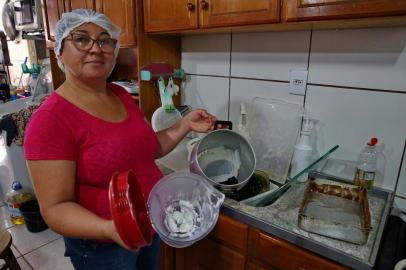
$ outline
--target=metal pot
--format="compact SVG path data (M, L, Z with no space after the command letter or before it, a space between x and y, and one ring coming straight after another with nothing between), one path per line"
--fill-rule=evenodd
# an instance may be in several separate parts
M234 194L245 185L253 174L256 166L256 158L251 144L241 135L233 131L225 129L220 129L211 132L204 136L193 148L190 159L190 171L194 173L202 176L217 188L227 195L231 195ZM199 163L199 157L201 153L209 149L212 149L219 146L223 146L228 149L235 150L239 149L241 164L237 178L238 183L229 185L219 183L208 177Z

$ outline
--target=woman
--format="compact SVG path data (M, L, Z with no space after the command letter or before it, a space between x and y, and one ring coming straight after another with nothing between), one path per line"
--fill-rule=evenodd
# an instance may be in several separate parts
M106 84L106 80L113 68L118 51L117 40L121 31L102 14L89 10L80 9L64 14L56 26L55 49L59 65L65 73L66 81L54 92L48 98L34 114L25 135L25 155L40 205L42 214L49 227L64 236L66 249L65 256L70 256L75 269L158 269L159 239L155 235L151 246L142 248L136 252L127 250L114 227L109 209L108 194L108 185L113 173L131 169L135 172L147 197L154 184L163 176L153 161L169 153L189 131L206 132L212 130L215 117L202 110L192 111L170 128L155 134L130 96L120 87Z

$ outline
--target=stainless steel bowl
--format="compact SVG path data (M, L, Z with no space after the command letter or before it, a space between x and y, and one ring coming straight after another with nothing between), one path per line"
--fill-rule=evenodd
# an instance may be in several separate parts
M239 134L233 131L225 129L221 129L210 132L195 145L192 151L190 161L190 171L206 178L214 186L227 195L231 195L234 194L245 185L253 174L256 166L256 160L253 148L245 138ZM241 164L237 179L238 183L236 184L227 185L216 182L211 179L205 174L199 163L198 156L204 151L214 148L219 146L223 146L229 149L236 150L238 149L240 154Z

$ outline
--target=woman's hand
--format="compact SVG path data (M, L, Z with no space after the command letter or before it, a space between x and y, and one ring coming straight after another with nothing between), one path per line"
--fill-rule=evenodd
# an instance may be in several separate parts
M116 229L113 221L111 220L106 220L105 233L106 238L113 240L116 243L122 247L128 250L132 251L136 251L140 248L132 250L127 246L126 245L121 238Z
M214 129L214 125L217 118L214 116L210 114L205 110L201 109L195 109L190 112L182 118L181 122L192 131L198 132L201 133L206 133Z

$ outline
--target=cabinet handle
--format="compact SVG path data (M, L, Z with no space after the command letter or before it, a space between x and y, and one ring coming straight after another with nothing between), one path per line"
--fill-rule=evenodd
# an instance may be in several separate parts
M205 10L208 8L209 4L209 3L204 0L201 0L200 3L200 7Z
M192 3L188 2L187 5L187 10L190 11L194 11L195 7L196 6Z

